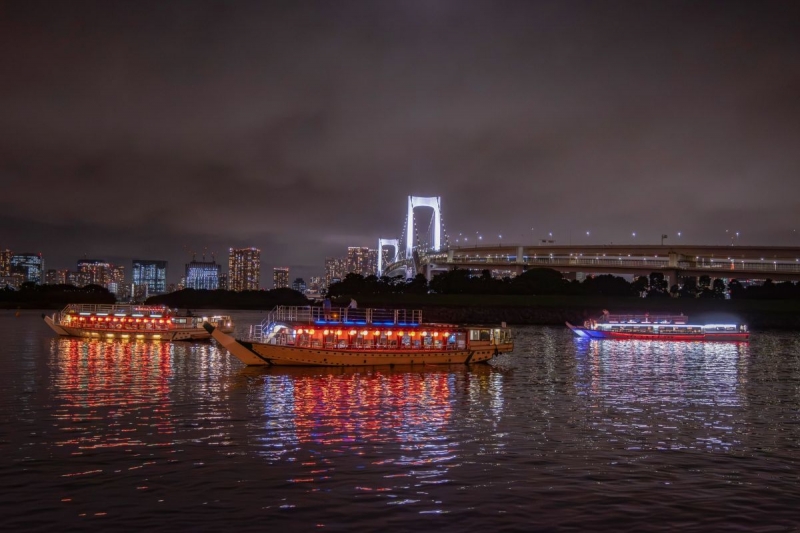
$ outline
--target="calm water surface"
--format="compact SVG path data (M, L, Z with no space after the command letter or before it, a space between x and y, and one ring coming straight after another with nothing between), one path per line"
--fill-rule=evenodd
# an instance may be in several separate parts
M0 528L4 531L150 530L155 531L596 531L796 531L800 526L800 334L757 332L749 344L578 340L564 328L530 327L516 329L516 351L482 367L248 370L212 343L88 341L55 337L35 312L0 311ZM236 315L242 328L264 317L256 312Z

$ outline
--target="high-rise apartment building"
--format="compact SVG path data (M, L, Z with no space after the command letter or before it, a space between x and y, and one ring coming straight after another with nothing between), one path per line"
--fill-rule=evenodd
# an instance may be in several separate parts
M69 271L67 275L67 283L75 286L76 287L83 287L89 284L89 277L87 273L83 272Z
M365 271L362 273L364 276L375 275L377 274L378 258L378 249L369 249L367 253Z
M85 275L84 281L84 285L93 284L106 287L110 279L111 271L111 264L105 260L99 259L82 259L77 261L77 271Z
M210 262L194 260L186 264L185 287L198 290L215 290L219 288L219 282L221 266L212 260Z
M125 284L125 277L124 266L118 265L111 265L109 269L106 283L106 287L110 292L118 297L123 298L129 296L129 292L128 288Z
M306 284L305 280L302 278L297 278L291 283L291 288L296 291L303 293L305 293L307 287Z
M229 256L228 290L236 291L255 290L259 290L260 278L260 250L252 247L251 248L235 249L230 247Z
M44 262L41 253L20 253L11 255L10 262L10 273L18 272L24 275L26 281L38 284L42 284L44 280Z
M11 260L13 253L11 250L0 250L0 276L7 276L10 274Z
M45 283L49 285L61 285L69 283L69 271L66 269L47 269L45 276Z
M367 269L369 250L367 247L348 247L347 251L346 266L346 273L355 273L364 275L364 273Z
M152 260L132 259L132 281L137 298L143 295L145 299L150 296L167 293L167 287L166 283L168 262L164 260Z
M289 279L289 267L274 267L273 270L273 285L274 289L285 288L289 288L290 284Z
M344 278L345 272L345 260L341 258L326 258L325 263L325 280L324 287L325 289L329 288L332 283L340 281Z

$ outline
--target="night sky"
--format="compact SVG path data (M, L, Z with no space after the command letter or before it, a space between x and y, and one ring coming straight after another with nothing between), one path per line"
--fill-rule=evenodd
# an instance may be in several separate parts
M103 258L130 267L131 257L169 260L169 281L177 281L193 250L227 264L227 248L253 245L262 249L262 282L271 287L271 266L291 266L293 276L322 275L324 256L344 255L346 246L376 246L378 237L400 237L408 195L441 197L446 230L450 236L482 234L485 241L533 243L552 232L557 243L626 243L636 240L658 245L662 232L683 243L726 244L737 230L740 244L800 245L800 73L800 2L609 2L471 2L463 0L406 2L110 2L32 1L0 1L0 248L43 252L48 268L74 268L78 257ZM419 211L420 227L426 229L431 214Z

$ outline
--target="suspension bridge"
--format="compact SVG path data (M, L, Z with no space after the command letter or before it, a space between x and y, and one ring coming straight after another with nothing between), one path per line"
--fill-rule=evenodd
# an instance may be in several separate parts
M378 275L412 277L423 273L429 281L436 273L455 269L488 270L495 276L501 277L518 275L531 268L552 268L568 276L583 274L648 275L653 272L661 272L673 284L680 277L696 277L707 275L713 278L768 279L775 281L800 281L800 247L776 246L651 245L557 245L553 243L521 244L453 246L446 231L441 209L441 197L425 197L409 196L406 218L399 238L380 238L378 242ZM432 210L426 231L420 232L417 221L421 219L417 212L419 208Z

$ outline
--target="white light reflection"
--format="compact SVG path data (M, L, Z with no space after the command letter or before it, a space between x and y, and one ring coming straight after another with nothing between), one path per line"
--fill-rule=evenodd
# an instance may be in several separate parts
M744 411L749 347L748 343L722 342L682 342L627 340L593 340L575 339L577 349L576 388L589 404L587 411L591 416L589 422L598 438L621 442L629 449L731 449L740 443L735 429L737 416Z

